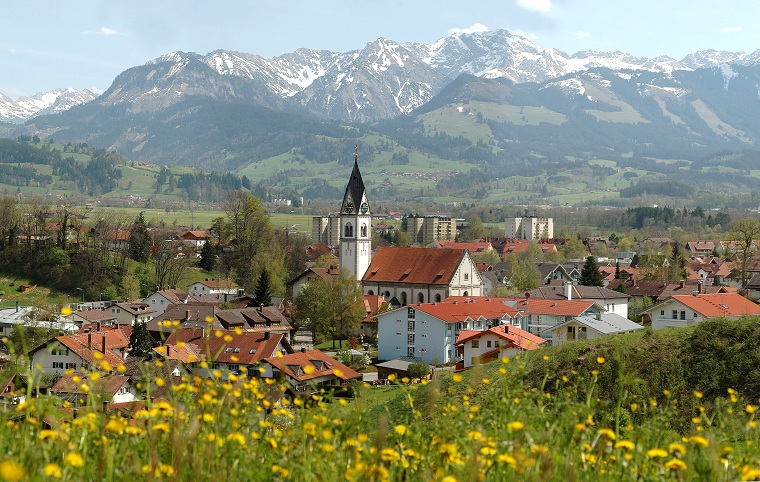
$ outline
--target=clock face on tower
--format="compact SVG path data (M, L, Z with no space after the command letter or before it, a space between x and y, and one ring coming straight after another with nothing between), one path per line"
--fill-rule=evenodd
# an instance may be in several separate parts
M344 205L344 212L348 214L350 214L354 212L354 206L353 202L349 201L347 201Z
M360 207L360 210L362 214L366 214L368 212L369 208L367 203L365 202L363 202Z

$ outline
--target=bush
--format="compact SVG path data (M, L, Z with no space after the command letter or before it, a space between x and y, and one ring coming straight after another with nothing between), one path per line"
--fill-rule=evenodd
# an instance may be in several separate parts
M426 378L430 372L430 366L423 362L415 362L408 365L407 372L411 378L417 378L419 379Z

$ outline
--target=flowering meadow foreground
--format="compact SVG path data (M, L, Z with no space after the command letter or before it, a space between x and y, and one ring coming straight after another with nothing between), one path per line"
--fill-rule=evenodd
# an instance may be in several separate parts
M673 330L668 334L652 333L619 337L614 343L582 344L534 351L527 356L501 360L458 374L446 374L428 384L396 379L393 387L358 387L355 399L334 398L325 393L281 406L271 406L272 392L283 388L276 383L248 377L186 378L167 399L147 404L130 419L116 414L105 415L94 396L91 408L60 411L61 402L45 396L6 410L0 432L0 479L8 481L33 480L186 480L191 481L258 480L335 481L616 480L760 480L760 435L756 420L759 401L731 387L717 394L718 381L706 387L685 387L682 375L686 367L678 350L700 341L695 331ZM643 372L652 372L655 381L638 378ZM94 371L82 384L103 374ZM661 383L672 383L672 389L660 388ZM640 358L650 363L640 367ZM736 373L744 369L736 362Z

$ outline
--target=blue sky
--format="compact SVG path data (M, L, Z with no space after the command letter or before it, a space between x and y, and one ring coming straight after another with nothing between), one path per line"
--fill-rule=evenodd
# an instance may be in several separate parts
M644 57L667 55L679 59L694 51L710 49L752 52L760 48L760 30L754 25L760 17L760 0L707 1L621 0L397 0L244 1L240 0L190 1L164 0L118 2L103 0L79 0L70 3L57 0L4 0L0 13L0 92L12 98L64 87L106 90L119 72L175 50L205 53L222 48L273 57L302 47L340 51L356 50L380 36L398 42L432 42L457 29L469 29L476 25L492 30L505 29L524 35L543 48L557 48L571 54L582 50L621 51Z

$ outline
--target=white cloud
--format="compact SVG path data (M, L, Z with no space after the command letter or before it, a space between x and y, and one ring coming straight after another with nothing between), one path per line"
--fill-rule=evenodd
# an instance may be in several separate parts
M584 38L589 38L591 37L591 33L586 31L578 31L576 32L571 32L572 35L577 37Z
M108 36L112 36L121 35L123 34L117 30L107 27L106 28L105 26L100 28L97 32L98 35Z
M737 26L731 26L727 27L724 27L719 30L722 33L733 33L742 32L744 28Z
M547 12L551 11L552 7L552 0L516 0L517 6L526 10L542 12Z
M476 23L469 27L463 28L452 28L448 30L448 35L460 34L458 33L468 34L484 32L491 31L488 27L480 23Z

